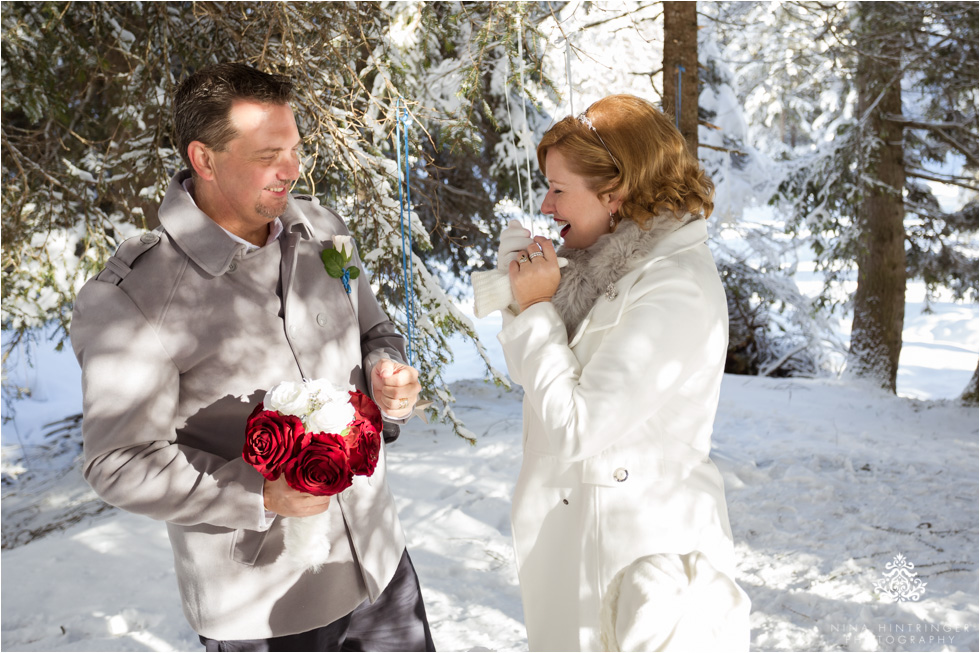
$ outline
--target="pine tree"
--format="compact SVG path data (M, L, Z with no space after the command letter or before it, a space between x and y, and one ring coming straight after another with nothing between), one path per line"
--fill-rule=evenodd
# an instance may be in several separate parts
M824 299L834 304L833 292L857 264L859 288L854 297L854 321L849 361L851 371L893 391L901 342L905 278L922 277L931 291L946 287L959 299L977 297L977 251L970 241L977 227L977 133L977 6L969 3L911 3L836 4L798 3L793 9L802 13L783 18L818 27L823 43L815 43L804 69L810 80L803 99L838 98L837 106L825 106L817 124L823 129L833 128L833 139L821 142L818 131L808 134L801 145L810 150L800 157L801 144L785 151L790 163L777 198L792 210L791 230L810 239L828 279ZM920 182L920 178L965 187L959 210L943 211L932 189ZM771 78L769 94L781 98L788 90L785 79ZM952 162L960 171L950 175L927 169Z
M727 294L729 314L729 342L726 373L774 376L819 376L836 366L837 353L845 351L826 312L819 310L812 299L801 292L794 279L798 263L798 247L778 226L744 218L753 205L765 204L778 184L781 163L773 160L772 144L764 136L793 137L794 123L783 115L759 112L751 92L775 76L793 76L793 63L784 56L775 62L764 53L765 36L755 32L782 33L788 26L768 6L757 3L703 3L699 4L699 158L716 186L714 213L708 223L711 230L710 244ZM806 79L794 79L794 83L805 84ZM794 34L799 43L806 35ZM762 124L752 124L750 116Z
M513 3L475 7L434 3L50 3L5 4L2 19L3 328L11 345L30 331L55 322L66 337L74 294L124 239L156 225L156 208L180 163L170 139L169 100L177 83L200 66L217 61L242 61L267 71L289 75L296 83L295 113L304 139L303 175L295 190L313 194L339 211L354 234L383 306L396 323L407 326L398 194L400 179L393 140L396 102L409 107L414 195L426 209L405 214L416 246L411 254L416 325L412 347L425 397L436 401L431 412L471 438L451 412L452 396L442 379L452 334L462 334L475 344L495 381L507 383L491 365L468 319L454 306L431 270L433 239L447 232L422 221L424 217L447 215L438 202L459 187L433 186L431 170L465 169L484 142L475 135L492 133L485 120L489 87L472 83L460 94L460 80L481 79L492 71L524 19L526 6ZM475 212L486 214L487 201L468 190L469 205L450 208L463 224ZM443 104L431 102L434 83L446 90ZM459 34L453 30L464 22L476 33ZM480 57L459 45L482 48ZM427 147L441 156L424 158Z
M889 3L861 2L856 7L855 31L860 44L856 72L858 91L857 109L861 120L861 139L870 143L862 167L865 171L858 216L857 271L857 287L854 297L854 313L848 365L853 375L874 380L895 393L904 321L906 279L904 237L904 201L905 171L903 157L903 128L888 117L902 114L903 47L907 26Z
M663 100L663 112L674 117L679 130L687 142L689 151L698 158L698 102L700 87L698 65L698 22L696 2L664 2Z

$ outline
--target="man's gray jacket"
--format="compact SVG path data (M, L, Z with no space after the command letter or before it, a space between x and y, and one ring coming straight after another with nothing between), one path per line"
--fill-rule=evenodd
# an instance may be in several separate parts
M257 639L304 632L327 624L349 613L365 599L375 600L390 581L406 545L386 479L384 452L372 478L355 477L354 486L332 500L329 511L342 511L343 519L333 519L330 559L315 574L283 556L282 518L266 519L262 491L264 478L241 459L246 418L270 387L280 382L319 378L369 391L367 378L375 362L386 356L403 362L403 341L379 306L365 274L351 281L351 293L325 272L319 253L332 245L332 235L349 233L341 219L312 200L289 198L279 241L248 253L197 207L180 183L190 174L184 171L173 179L159 211L161 229L125 242L100 274L86 283L76 299L70 339L82 369L84 408L83 426L86 479L107 503L167 522L185 614L195 631L212 639Z

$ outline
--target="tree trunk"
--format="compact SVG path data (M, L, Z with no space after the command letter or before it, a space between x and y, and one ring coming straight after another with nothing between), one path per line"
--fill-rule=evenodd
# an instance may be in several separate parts
M905 184L902 126L886 119L885 115L902 115L901 76L901 26L893 24L889 3L862 2L859 9L866 38L859 42L860 51L857 71L859 116L867 116L864 128L865 137L873 142L864 170L863 199L856 219L860 230L857 255L858 281L855 297L849 363L852 374L872 380L895 393L904 322L906 271L903 188Z
M698 100L699 94L697 2L664 2L663 92L663 112L674 118L679 130L686 140L690 152L698 158ZM679 72L681 83L679 121L678 120L678 76Z
M980 365L978 365L969 383L961 395L960 399L965 404L976 406L980 401Z

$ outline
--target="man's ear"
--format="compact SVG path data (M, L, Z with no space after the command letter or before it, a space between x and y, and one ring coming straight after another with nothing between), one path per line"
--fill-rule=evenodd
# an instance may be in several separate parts
M213 152L210 148L200 141L192 141L188 146L188 158L193 169L197 176L204 180L210 181L214 179L215 174Z

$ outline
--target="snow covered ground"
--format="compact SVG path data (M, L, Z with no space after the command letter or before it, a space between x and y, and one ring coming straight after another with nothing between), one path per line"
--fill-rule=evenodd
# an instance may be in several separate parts
M978 319L976 305L934 304L929 315L910 297L898 398L877 390L835 380L772 379L726 376L715 431L715 458L724 475L738 557L739 581L753 599L753 650L978 650L978 411L953 401L969 380L978 357ZM15 363L11 377L32 389L32 397L17 403L16 421L3 426L2 649L12 651L201 650L181 614L168 541L163 524L105 507L89 493L77 470L78 447L71 422L44 427L80 410L79 374L72 355L41 344L33 350L35 367ZM520 465L520 390L507 391L472 379L481 373L476 355L459 344L451 373L459 414L480 438L474 447L453 436L445 426L413 422L389 450L391 480L422 586L437 648L441 650L523 650L526 642L510 539L509 496ZM877 587L899 555L914 566L906 572L925 585L918 600L898 601ZM476 324L498 367L505 369L495 342L496 321L491 317Z

